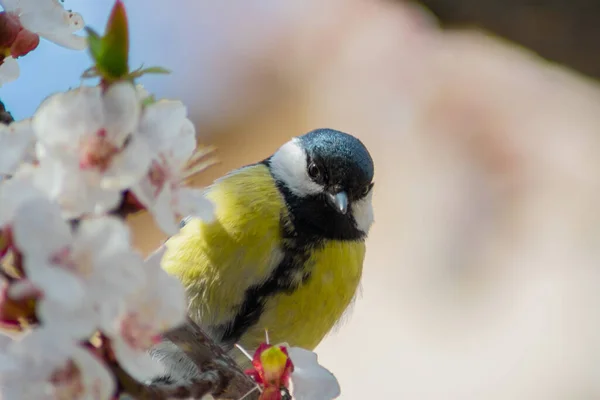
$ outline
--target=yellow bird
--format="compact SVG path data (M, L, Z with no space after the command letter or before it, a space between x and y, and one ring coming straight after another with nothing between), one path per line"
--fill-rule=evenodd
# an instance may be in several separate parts
M215 218L211 223L187 217L179 234L169 239L163 261L163 269L181 280L187 291L190 317L228 350L238 343L252 353L264 339L267 329L272 343L285 343L311 350L315 348L340 319L354 297L360 282L365 254L365 240L373 221L372 198L374 167L372 158L362 142L349 134L330 129L318 129L288 141L271 156L260 162L240 168L215 181L207 190L207 196L215 205ZM166 372L154 382L177 383L190 379L199 371L172 343L163 342L151 354L163 364ZM244 358L238 350L231 354L241 363Z

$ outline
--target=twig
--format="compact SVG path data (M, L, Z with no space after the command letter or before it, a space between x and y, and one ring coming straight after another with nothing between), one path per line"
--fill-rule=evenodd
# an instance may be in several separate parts
M113 361L108 364L117 380L120 392L134 399L145 400L190 399L201 399L208 394L219 400L237 400L243 398L247 400L257 400L258 392L254 390L256 385L223 350L204 333L200 327L188 318L187 322L181 327L166 333L165 337L181 348L196 365L202 373L190 384L178 386L148 385L139 382L123 369L116 360L111 357L105 357Z
M192 320L188 317L186 324L165 334L166 338L175 344L198 366L199 370L204 371L216 370L227 373L228 381L224 386L222 393L215 393L219 399L231 399L236 400L241 398L246 395L256 387L256 383L242 371L235 361L218 345ZM244 399L253 400L258 399L258 393L254 392Z
M248 400L256 400L259 394L253 390L256 385L221 348L206 335L199 326L189 319L186 324L165 334L167 338L180 347L197 366L202 373L190 384L178 386L146 385L138 381L125 371L115 359L108 365L118 381L120 391L135 399L144 400L189 399L199 399L208 394L220 400L237 400L241 398Z
M7 111L3 102L0 99L0 121L1 123L8 124L14 121L14 120L10 112Z
M129 375L118 363L113 363L110 367L118 381L122 391L131 397L137 400L156 400L179 399L200 399L208 394L217 394L223 391L223 384L229 381L228 373L217 369L208 371L201 374L196 381L186 386L148 386L138 381Z

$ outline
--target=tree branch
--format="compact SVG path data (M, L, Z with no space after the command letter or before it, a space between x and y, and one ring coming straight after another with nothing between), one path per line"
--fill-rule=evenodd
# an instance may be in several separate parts
M188 317L186 324L165 334L166 338L178 346L195 364L202 371L216 370L226 374L228 381L223 387L222 393L217 394L219 399L236 400L246 395L256 387L256 383L242 371L235 361L218 345L192 320ZM256 392L247 396L246 399L253 400L259 398Z
M192 399L201 399L208 394L219 400L237 400L243 397L249 400L257 400L259 393L254 390L257 384L244 373L231 357L207 335L202 330L198 325L188 318L186 324L165 334L166 338L182 349L186 354L197 366L202 373L190 384L177 386L147 385L138 381L123 369L116 360L109 362L109 367L119 383L120 392L127 395L131 398L143 400Z
M117 363L112 363L110 368L117 380L123 392L137 400L156 400L179 399L202 399L205 395L210 394L216 396L223 392L224 386L229 380L228 372L215 369L207 371L201 374L196 381L187 386L148 386L138 381L132 377Z

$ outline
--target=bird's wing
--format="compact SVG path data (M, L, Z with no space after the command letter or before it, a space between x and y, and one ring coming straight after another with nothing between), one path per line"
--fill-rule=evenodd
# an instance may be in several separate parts
M186 288L190 303L190 316L204 327L216 326L228 322L235 315L236 309L243 301L246 289L267 279L283 257L281 246L281 218L288 211L285 203L267 167L262 164L255 164L238 170L216 181L207 191L207 197L215 203L215 221L208 223L193 219L188 221L179 234L167 240L167 251L163 259L163 268L169 273L178 277Z

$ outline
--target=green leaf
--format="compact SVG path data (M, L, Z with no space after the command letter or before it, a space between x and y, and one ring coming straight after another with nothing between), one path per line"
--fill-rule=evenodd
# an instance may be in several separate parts
M165 68L157 66L145 68L140 67L140 68L133 71L129 74L129 78L133 79L141 77L142 75L149 74L169 74L172 72L171 71Z
M88 34L88 49L93 60L96 62L102 57L103 50L103 46L102 39L98 33L89 27L85 27L85 29Z
M101 56L96 59L98 69L105 78L118 79L126 75L129 69L128 65L129 45L128 23L125 8L121 0L117 0L112 10L106 27L104 36L101 40Z
M129 70L128 63L129 48L128 25L126 12L122 0L117 0L114 5L107 23L104 36L101 36L91 28L85 27L88 34L89 51L95 64L96 75L90 76L100 76L104 79L110 81L117 80L126 76ZM83 77L88 77L93 73L89 70L84 73Z
M165 68L157 66L153 66L155 67L150 67L143 69L140 70L140 74L169 74L172 72L171 71Z

